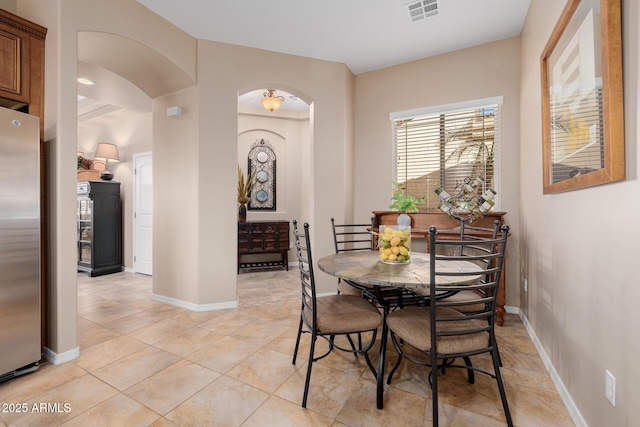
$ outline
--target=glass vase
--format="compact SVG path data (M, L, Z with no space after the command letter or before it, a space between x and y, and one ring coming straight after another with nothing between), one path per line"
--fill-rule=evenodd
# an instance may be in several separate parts
M410 262L411 229L411 225L381 225L379 229L378 244L380 261L387 264L406 264Z

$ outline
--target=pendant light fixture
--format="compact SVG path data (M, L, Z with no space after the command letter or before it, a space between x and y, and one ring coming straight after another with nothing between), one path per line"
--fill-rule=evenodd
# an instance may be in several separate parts
M283 96L275 96L276 89L267 89L267 91L263 93L264 98L262 99L262 103L265 108L273 112L279 108L284 100Z

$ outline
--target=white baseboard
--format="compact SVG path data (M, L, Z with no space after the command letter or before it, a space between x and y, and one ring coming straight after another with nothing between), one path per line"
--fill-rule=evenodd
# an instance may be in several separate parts
M132 268L124 267L123 270L124 272L131 273L135 273L134 269Z
M540 357L552 380L556 388L576 426L581 427L587 427L587 424L572 399L568 391L561 380L559 375L545 351L532 328L532 327L527 318L522 311L518 309L519 315Z
M510 314L520 314L520 308L518 307L507 306L505 305L504 307L506 312Z
M316 295L318 298L323 297L334 295L338 294L337 293L337 291L332 291L334 292L323 293L319 293Z
M43 357L54 365L62 364L75 359L80 356L80 351L79 346L73 349L63 353L59 354L54 352L46 347L44 347L43 352Z
M160 295L152 294L151 299L160 302L197 312L213 311L234 308L238 308L238 301L231 301L222 303L202 304L196 304Z

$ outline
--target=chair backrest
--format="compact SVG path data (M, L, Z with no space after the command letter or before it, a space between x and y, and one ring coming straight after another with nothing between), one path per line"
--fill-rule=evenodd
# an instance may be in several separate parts
M331 221L334 240L335 253L351 251L374 250L374 242L373 229L374 217L372 217L369 224L336 224L334 219L332 216Z
M294 236L296 253L300 275L303 318L309 327L316 328L317 323L316 312L316 292L309 231L309 224L304 222L302 231L298 227L297 220L293 220L293 232Z
M495 236L460 240L438 240L436 227L431 227L429 231L430 247L442 250L432 250L430 254L430 307L432 348L435 348L437 338L448 336L456 336L477 334L485 331L493 335L497 292L503 270L509 227L504 225ZM468 279L469 273L457 268L452 268L452 263L468 263L475 263L477 270L472 274L479 278L471 283L447 284L458 281ZM443 297L448 294L475 289L475 297L467 299L450 299ZM484 303L484 309L471 313L457 313L467 307ZM442 326L447 322L451 327Z
M460 231L460 241L464 241L473 243L478 242L485 242L480 244L461 245L457 247L457 253L462 256L471 257L473 262L483 268L490 266L492 262L495 264L495 260L487 255L495 253L497 245L495 242L486 242L489 240L497 240L501 227L499 220L495 220L493 228L488 228L474 227L462 221Z

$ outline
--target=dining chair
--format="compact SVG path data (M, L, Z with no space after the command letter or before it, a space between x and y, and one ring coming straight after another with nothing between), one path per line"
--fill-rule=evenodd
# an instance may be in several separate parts
M500 369L500 363L495 332L495 311L497 292L504 263L504 259L509 227L503 226L496 238L484 238L480 240L441 240L437 238L437 230L434 226L429 229L430 255L429 306L411 307L389 313L385 319L395 348L398 353L398 359L388 376L387 383L391 383L392 378L404 358L415 364L430 367L429 381L432 389L433 426L438 426L438 377L445 369L456 368L466 369L469 384L475 382L474 372L485 374L496 380L508 426L513 426ZM468 284L446 285L455 279L458 283L461 277L470 275L449 267L452 262L475 262L479 268L476 274L468 278ZM490 354L494 371L473 367L471 357L486 353ZM477 297L458 301L438 297L449 291L478 291ZM404 349L408 345L422 353L424 357L419 358ZM482 309L472 312L462 312L470 305L481 305ZM469 255L470 250L477 251L479 247L483 249L482 254ZM461 358L464 364L456 362Z
M331 221L335 253L358 251L374 251L374 236L371 231L373 228L373 222L374 218L372 217L370 223L336 224L335 220L332 216ZM345 294L358 295L362 296L363 292L362 287L343 282L340 278L338 281L337 294Z
M420 300L414 293L407 289L403 288L398 288L382 289L371 286L338 279L338 293L360 295L372 301L387 312L394 309L416 304ZM350 224L337 224L332 216L331 221L333 234L335 253L359 251L371 251L375 250L374 229L374 222L375 218L371 217L370 223Z
M376 378L377 373L367 353L375 343L378 329L382 324L382 316L378 309L368 300L357 295L348 295L338 294L317 298L308 223L304 223L303 228L299 230L297 221L293 220L293 232L295 240L295 247L300 275L302 301L300 319L292 363L295 365L302 333L309 333L311 336L308 363L301 407L306 408L309 386L313 363L329 355L333 349L352 353L356 356L363 355L369 368ZM349 334L362 334L371 333L371 340L364 347L360 346L356 348ZM314 355L317 338L324 338L328 344L328 350L319 356ZM352 348L343 348L335 342L335 336L345 336Z
M449 254L457 254L462 257L475 257L469 261L478 265L482 268L486 269L493 260L487 256L495 251L496 245L487 244L483 245L479 245L469 244L470 245L451 246L444 248L437 248L439 252L445 251ZM495 220L493 228L485 228L473 226L461 220L459 241L478 242L488 239L493 240L497 238L501 227L500 221ZM451 301L460 302L484 296L484 290L477 289L475 290L463 290L459 292L454 292L448 291L444 293L447 301ZM462 304L458 306L457 310L466 313L473 313L483 310L485 304L481 303L474 304ZM418 295L424 297L425 304L429 304L430 290L422 288L413 290Z

